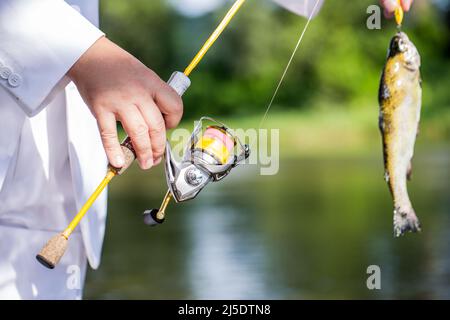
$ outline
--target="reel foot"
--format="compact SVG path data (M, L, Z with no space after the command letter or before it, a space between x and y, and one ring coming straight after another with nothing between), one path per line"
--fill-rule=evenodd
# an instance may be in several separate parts
M150 209L152 210L147 210L143 213L144 219L144 223L149 226L156 226L163 223L165 220L165 218L161 219L158 218L157 215L159 211L159 209Z

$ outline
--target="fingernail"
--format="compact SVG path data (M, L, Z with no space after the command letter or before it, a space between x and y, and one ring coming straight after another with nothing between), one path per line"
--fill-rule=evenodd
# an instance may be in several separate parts
M125 160L124 159L121 155L117 155L115 158L115 164L117 167L121 167L125 164Z
M144 170L150 169L153 165L153 159L151 158L147 160L146 159L145 164L144 162L142 166Z

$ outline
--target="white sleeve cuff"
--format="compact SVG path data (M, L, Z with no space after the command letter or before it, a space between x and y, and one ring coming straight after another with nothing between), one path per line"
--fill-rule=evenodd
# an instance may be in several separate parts
M72 66L89 47L104 34L68 4L61 0L1 0L0 5L0 83L17 101L27 115L32 116L36 114L47 105L57 91L62 88L69 82L65 75Z

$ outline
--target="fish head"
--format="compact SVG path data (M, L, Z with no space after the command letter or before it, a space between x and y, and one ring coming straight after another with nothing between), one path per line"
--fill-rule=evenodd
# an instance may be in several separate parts
M419 70L421 63L420 55L417 49L406 34L406 33L402 32L398 32L392 39L390 44L389 53L389 57L401 56L399 57L403 61L406 68L412 71L416 71Z

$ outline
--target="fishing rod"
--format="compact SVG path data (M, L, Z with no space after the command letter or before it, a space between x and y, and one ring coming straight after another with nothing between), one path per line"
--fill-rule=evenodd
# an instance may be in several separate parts
M238 139L229 128L211 118L203 117L195 128L190 141L190 145L186 153L184 161L180 164L176 163L172 158L169 144L167 141L166 156L166 171L170 172L168 179L169 189L166 194L160 209L144 212L144 222L151 225L159 224L164 221L166 207L173 198L177 201L185 201L196 196L206 184L212 181L218 181L225 177L234 167L249 156L249 150L247 146L242 145ZM107 174L64 231L56 235L49 240L37 255L36 259L47 268L52 269L57 265L67 249L69 237L98 197L114 177L122 175L131 165L137 157L130 138L126 137L121 146L125 156L125 165L121 168L116 168L111 165L108 166ZM183 72L177 72L173 73L168 83L181 97L189 87L191 83L189 76L202 60L206 54L223 32L240 9L246 0L236 0L225 16ZM214 123L203 130L202 124L206 122ZM234 155L234 147L240 147L239 155ZM181 179L183 174L186 179Z
M241 143L232 130L224 124L209 117L202 117L198 122L193 131L184 153L183 159L179 162L175 161L169 141L166 145L165 158L165 171L168 189L159 209L145 210L144 215L144 223L153 226L164 222L166 208L172 199L177 202L183 202L195 198L202 189L210 182L220 181L228 175L232 169L248 158L250 154L250 147ZM46 267L52 269L57 265L67 248L69 237L97 198L115 176L123 174L136 158L131 139L128 137L120 144L125 156L125 165L121 168L115 168L109 164L106 176L86 202L66 229L49 240L36 257L38 261ZM184 71L173 73L168 83L181 97L189 87L191 83L189 76L229 24L246 0L237 0L205 43ZM317 0L314 5L287 65L260 123L260 127L264 122L304 36L310 22L322 3L322 0Z

